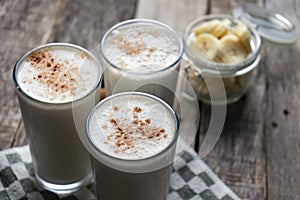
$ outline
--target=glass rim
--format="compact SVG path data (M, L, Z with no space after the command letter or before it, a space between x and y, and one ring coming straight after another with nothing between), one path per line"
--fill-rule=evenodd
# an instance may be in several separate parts
M49 43L36 47L31 50L30 50L21 56L18 60L14 66L13 73L13 77L12 77L15 89L23 96L24 96L33 101L41 104L50 105L67 105L72 103L77 102L85 98L91 94L100 86L102 79L102 70L101 65L99 61L96 57L96 56L86 49L77 45L69 43L53 42L55 43ZM25 59L31 54L35 52L50 47L66 47L76 49L83 52L88 54L96 63L98 67L99 71L99 77L95 86L85 95L77 99L64 102L57 102L53 103L48 101L44 101L34 98L23 91L18 82L17 75L17 71L20 66Z
M165 71L177 65L180 61L184 52L184 44L183 40L178 33L178 32L173 29L169 26L161 22L154 20L150 19L146 19L140 18L142 19L134 19L126 20L115 25L110 28L103 36L100 43L100 53L104 59L109 65L118 70L124 73L129 73L135 75L148 75L157 73ZM177 38L180 44L180 49L178 53L177 58L171 65L167 66L160 70L152 72L146 72L142 73L129 71L123 69L112 63L109 58L105 55L104 44L107 39L112 32L117 29L121 27L128 26L135 24L139 24L138 23L150 24L151 25L163 28L173 33L174 38Z
M113 160L129 162L133 163L136 162L141 162L153 159L158 156L166 152L170 149L175 145L176 145L178 137L179 137L179 129L180 125L178 117L176 113L171 107L171 106L161 99L153 95L147 93L139 92L122 92L120 93L114 94L107 97L101 101L90 111L86 120L86 124L85 126L87 139L93 150ZM102 104L112 99L116 98L120 96L130 96L132 95L143 96L149 98L150 98L162 104L163 104L163 106L167 108L170 113L173 117L175 122L175 134L173 140L162 150L155 154L151 156L139 159L127 159L115 157L99 149L94 143L91 138L90 133L90 121L92 116L96 111ZM98 158L94 158L97 159L99 162Z
M237 24L237 23L241 22L246 25L251 37L255 40L251 39L254 43L254 48L251 53L247 58L240 62L236 63L217 63L212 61L208 61L204 59L202 59L197 56L193 56L194 53L188 48L186 48L186 53L188 57L192 56L193 62L194 62L201 65L206 67L200 70L206 71L211 73L224 74L233 74L237 72L238 72L238 70L250 71L251 69L247 69L249 64L252 69L254 66L250 64L255 62L258 60L258 56L262 45L261 38L257 31L252 27L248 25L239 19L236 18L231 15L223 14L210 14L198 18L192 21L186 28L184 34L186 47L188 47L187 43L186 42L194 28L201 24L202 23L208 20L218 19L222 19L226 18L230 20L232 22Z

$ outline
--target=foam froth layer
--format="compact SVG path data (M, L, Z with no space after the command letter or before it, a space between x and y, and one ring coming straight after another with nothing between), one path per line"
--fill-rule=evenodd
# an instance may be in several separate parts
M178 43L179 42L177 37L174 37L174 33L167 29L160 27L153 26L147 25L130 25L132 26L119 28L118 30L113 31L113 35L108 37L104 45L104 53L111 63L120 68L124 70L133 72L138 73L143 73L154 72L162 70L172 65L177 61L180 54L180 47Z
M17 73L17 81L20 87L26 94L35 99L43 102L54 103L63 103L72 101L83 97L93 90L99 82L99 78L100 70L97 61L85 52L79 50L74 47L64 46L51 46L36 51L32 53L21 63Z
M141 159L150 157L164 150L174 139L176 130L175 117L167 108L167 107L156 100L146 96L130 95L121 95L108 100L100 104L90 118L89 124L89 137L94 145L103 152L113 157L132 160L133 159Z

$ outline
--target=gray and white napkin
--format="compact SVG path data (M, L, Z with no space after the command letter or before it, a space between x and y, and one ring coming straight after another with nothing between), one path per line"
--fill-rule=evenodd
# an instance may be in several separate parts
M25 146L13 148L1 151L0 154L0 199L3 200L82 200L95 200L93 186L91 185L69 195L58 195L45 190L38 185L34 177L32 162L28 145ZM210 169L198 156L191 148L187 150L175 161L171 178L170 191L168 196L168 200L233 200L239 199Z

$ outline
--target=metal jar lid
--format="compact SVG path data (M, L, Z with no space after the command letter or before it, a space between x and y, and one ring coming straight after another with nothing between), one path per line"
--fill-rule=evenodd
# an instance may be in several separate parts
M263 8L253 4L248 4L241 7L235 8L232 12L234 17L235 17L246 23L247 25L251 26L256 29L259 34L263 39L274 43L287 44L291 44L295 42L297 38L297 34L295 26L286 18L280 14Z

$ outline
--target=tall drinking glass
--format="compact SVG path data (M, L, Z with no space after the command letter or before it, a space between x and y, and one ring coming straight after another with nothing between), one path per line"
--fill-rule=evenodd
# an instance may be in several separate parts
M106 200L113 200L117 199L128 200L165 200L167 197L172 166L178 134L179 124L176 114L169 105L160 99L152 95L138 92L125 92L110 96L99 103L90 113L88 117L86 126L87 134L87 142L86 146L91 154L92 158L96 188L97 199Z
M13 79L19 102L25 127L26 133L29 138L29 145L31 152L35 175L37 180L44 188L57 193L66 193L74 191L86 184L91 180L91 171L89 155L79 139L72 111L74 102L76 102L76 109L81 110L82 120L76 121L76 123L85 124L85 119L89 111L99 100L100 95L101 69L100 64L94 55L88 51L78 46L64 43L52 43L35 48L20 58L15 66L13 74Z
M177 83L179 65L183 52L183 43L182 39L178 33L168 26L158 21L143 19L134 19L122 22L114 26L106 32L101 41L100 50L103 60L105 87L107 96L115 93L129 91L137 91L149 93L155 95L172 104Z

